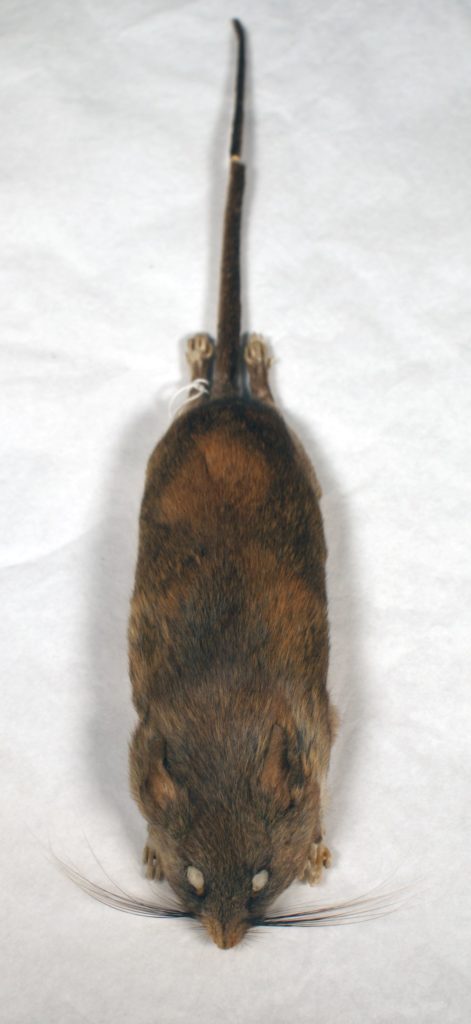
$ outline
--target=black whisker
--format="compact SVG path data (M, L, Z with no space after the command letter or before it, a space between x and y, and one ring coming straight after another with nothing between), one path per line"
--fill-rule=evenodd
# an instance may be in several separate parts
M406 887L387 892L378 892L378 887L361 896L349 900L303 910L295 908L277 913L273 913L255 922L255 926L278 927L310 927L349 924L372 920L385 916L398 910L411 895L411 891Z
M362 921L371 921L397 911L412 895L412 888L404 886L395 890L381 891L383 883L365 894L342 902L316 906L308 909L293 908L268 914L263 917L253 919L251 923L252 928L263 927L323 927L358 923ZM168 896L163 904L128 893L106 872L87 840L91 852L97 864L114 887L109 889L102 886L83 875L72 865L65 862L50 848L50 853L60 870L76 885L89 896L101 903L119 911L134 915L162 919L185 919L198 920L195 914L182 908L177 899Z
M69 879L87 894L99 902L119 911L139 916L158 918L194 918L193 914L180 908L176 901L169 899L167 905L161 904L135 896L124 891L121 887L117 886L118 891L107 889L84 876L73 866L66 863L53 854L55 860L60 869L66 874Z
M128 895L115 880L108 873L102 863L99 859L92 847L88 838L84 831L82 829L82 833L89 849L97 865L105 876L111 883L115 888L119 890L124 897L128 896Z

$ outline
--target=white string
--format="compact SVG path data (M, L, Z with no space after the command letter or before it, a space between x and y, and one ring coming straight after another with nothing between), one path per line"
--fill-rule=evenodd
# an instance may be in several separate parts
M169 402L168 410L170 419L185 405L195 400L203 394L209 394L209 384L207 380L203 378L198 378L188 384L181 387L173 394ZM189 393L193 389L196 393L191 395L189 394L185 401L181 402L177 410L175 408L175 403L179 396L185 393Z

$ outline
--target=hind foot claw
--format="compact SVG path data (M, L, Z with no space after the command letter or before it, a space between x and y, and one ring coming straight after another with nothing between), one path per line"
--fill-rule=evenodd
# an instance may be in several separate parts
M202 333L189 338L187 343L186 354L187 361L192 365L198 363L203 363L213 357L214 353L214 345L209 335Z
M250 386L250 390L252 397L266 403L274 404L268 381L268 371L272 361L269 355L267 346L261 335L255 334L250 334L244 350L244 360L247 367Z
M268 354L268 348L262 336L258 334L251 334L246 345L244 353L244 358L246 363L249 367L263 365L267 370L272 365L272 359Z

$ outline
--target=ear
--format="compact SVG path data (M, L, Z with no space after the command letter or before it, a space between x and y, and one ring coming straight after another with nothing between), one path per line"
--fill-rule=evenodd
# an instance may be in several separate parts
M167 810L170 805L177 799L178 793L178 785L174 780L169 772L166 760L166 742L163 737L157 737L152 740L150 751L149 766L149 773L147 781L147 787L158 806L163 810Z
M307 764L306 759L300 748L300 744L294 726L290 728L275 723L271 730L260 778L261 790L268 796L272 797L281 810L286 810L290 804L298 802L302 795L307 773Z

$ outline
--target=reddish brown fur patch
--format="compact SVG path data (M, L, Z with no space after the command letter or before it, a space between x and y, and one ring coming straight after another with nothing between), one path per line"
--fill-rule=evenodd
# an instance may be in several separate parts
M325 603L301 579L294 576L290 576L281 570L277 574L277 587L270 590L266 595L265 606L268 624L276 636L280 630L279 643L283 646L284 642L289 641L293 636L311 626L320 631L325 629L326 624Z
M195 526L204 522L210 523L222 501L239 509L248 506L252 508L263 502L271 482L271 471L263 454L246 446L238 439L221 431L215 431L196 438L194 447L188 453L184 462L160 494L160 513L164 521L171 523L189 519Z
M279 725L275 724L272 729L264 764L260 778L261 790L276 795L277 801L281 807L286 808L291 800L286 771L286 742L284 732Z
M316 635L326 643L328 629L326 603L301 576L290 570L279 560L274 552L256 542L245 546L241 554L250 591L254 616L262 620L267 632L273 638L271 647L277 666L286 665L297 656L302 661L308 650L312 637Z
M271 483L271 472L263 453L255 450L230 434L223 436L221 432L213 432L198 439L197 444L204 457L211 480L215 483L223 486L225 499L233 504L261 504Z
M214 506L214 495L211 481L205 461L197 449L193 449L188 455L183 464L160 494L160 513L163 520L172 523L187 519L191 521L196 525L210 516Z
M161 762L152 774L149 780L149 788L157 804L164 810L170 802L176 798L176 786Z

